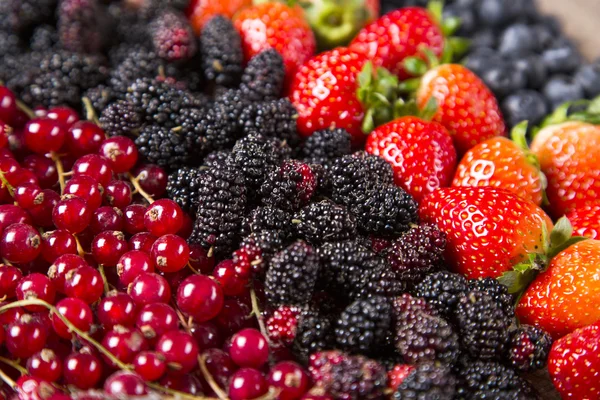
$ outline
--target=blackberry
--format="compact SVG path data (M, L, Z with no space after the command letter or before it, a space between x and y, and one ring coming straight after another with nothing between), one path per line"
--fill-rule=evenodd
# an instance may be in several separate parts
M228 150L218 150L210 153L206 155L202 162L202 166L209 167L213 167L217 165L223 164L229 160L231 152Z
M85 97L90 100L91 105L96 113L102 113L106 107L115 100L114 92L110 87L103 84L98 86L91 88L87 90L83 93L83 97Z
M398 279L397 275L382 258L376 257L371 263L370 268L365 269L363 273L357 276L357 279L353 282L349 292L350 299L367 298L374 296L384 296L390 298L396 297L406 292L406 287L405 283Z
M242 225L242 233L247 234L264 230L277 230L282 232L287 237L291 236L292 225L291 222L292 217L289 212L276 208L268 206L262 206L254 209L246 216Z
M262 230L250 233L248 236L244 237L240 245L242 249L251 247L256 252L260 262L255 263L250 265L251 269L255 272L255 275L264 275L265 270L267 270L273 256L284 248L287 243L287 238L284 232L277 230L262 229Z
M361 231L368 234L375 234L386 237L395 237L409 229L411 224L416 223L418 219L417 210L417 205L413 198L406 192L398 186L390 185L377 185L367 192L364 203L355 204L352 209L357 217L358 226Z
M269 304L276 306L286 304L299 306L306 305L312 296L319 271L319 265L317 257L312 247L301 241L297 241L282 251L276 254L271 261L266 275L265 284L265 295Z
M269 173L260 188L263 204L283 209L289 211L294 211L307 204L315 193L317 184L317 180L315 175L309 165L295 160L285 160L280 166Z
M191 167L181 167L171 173L168 177L167 186L166 188L168 197L173 200L185 211L189 213L194 214L199 206L198 199L199 194L198 189L201 183L200 182L203 178L202 170Z
M143 19L137 9L133 9L123 2L111 2L108 7L108 12L114 23L112 25L114 38L113 42L116 44L135 45L141 45L150 48L152 45L148 29L148 21Z
M426 276L423 280L416 285L413 292L417 296L425 299L428 303L445 317L449 318L453 316L455 308L461 297L465 295L468 290L467 281L462 275L445 271L441 271Z
M204 75L208 80L213 81L218 85L230 87L238 84L243 71L243 53L240 35L233 25L231 20L221 15L218 15L211 18L203 27L200 37L200 50Z
M137 138L135 140L140 155L149 163L156 164L164 168L168 171L190 164L194 159L194 145L197 139L194 133L179 129L171 129L158 125L153 125L149 124L142 127Z
M317 203L312 203L302 209L294 218L293 222L295 225L297 235L311 243L318 244L328 241L340 241L349 239L356 236L357 223L355 218L345 207L337 205L327 199Z
M446 235L434 224L425 224L418 226L414 226L397 240L393 244L386 252L388 262L397 273L411 286L418 283L427 275L433 272L444 269L444 253L446 246Z
M310 358L309 371L315 384L336 399L357 400L383 399L386 387L387 379L386 371L378 362L359 355L352 356L338 351L327 351L313 354Z
M551 336L546 332L540 328L529 325L521 325L510 333L508 345L508 360L511 366L520 373L529 372L541 369L546 366L548 357L553 341Z
M40 25L34 30L29 42L31 51L45 51L53 48L59 44L59 38L57 30L53 26L49 25Z
M231 252L237 243L240 228L244 214L246 203L246 191L243 177L238 170L225 164L222 164L207 170L198 188L198 198L199 206L196 213L196 219L193 232L189 240L192 243L197 243L207 248L213 248L216 255L220 256Z
M456 379L447 365L430 363L423 363L416 366L414 370L410 372L408 376L402 380L392 395L392 399L397 400L424 400L428 399L445 400L450 400L454 398L456 392L457 384Z
M357 300L352 303L342 312L337 321L335 329L335 334L337 345L343 350L355 353L367 354L371 354L380 347L388 335L391 327L391 307L387 298L380 296L375 296L365 299Z
M57 26L58 34L62 47L73 52L86 53L94 53L99 51L104 47L106 35L104 23L106 18L103 8L100 7L97 0L60 0L59 6L57 10Z
M8 55L16 55L21 52L20 41L18 36L10 32L4 32L0 30L0 54L3 54L3 58Z
M295 336L292 347L294 354L303 362L307 362L310 354L318 351L331 349L335 346L334 331L334 325L331 316L321 312L313 307L306 307L299 313Z
M351 153L351 137L345 129L337 128L339 129L327 129L314 132L305 142L302 148L303 157L306 162L311 163L326 165L331 162L340 157L347 155Z
M100 124L108 136L135 136L141 127L142 123L140 113L139 115L134 106L130 103L125 101L117 101L106 107L102 112L99 118Z
M57 4L57 0L3 0L0 4L0 30L10 31L20 34L26 34L32 27L46 22L50 22L55 13L55 9Z
M515 314L514 297L508 293L507 287L500 283L497 279L489 278L473 279L468 281L470 291L477 290L482 291L491 296L500 307L505 314L507 318L512 319Z
M470 291L460 299L456 306L454 316L455 323L459 330L459 334L463 350L471 356L475 358L484 359L492 359L501 357L504 353L508 339L508 329L511 324L511 319L507 317L502 309L491 296L484 292L480 291Z
M258 101L275 100L281 96L285 78L285 67L283 59L279 53L273 49L267 49L251 58L242 75L240 89L245 97L252 101Z
M187 19L183 13L172 9L166 9L157 14L149 26L149 30L156 53L161 58L169 62L177 62L191 59L196 54L197 48L197 39Z
M254 132L259 132L265 136L270 137L278 138L286 142L292 147L296 145L299 140L297 132L297 126L296 121L297 115L297 111L290 101L286 97L281 99L259 102L254 102L245 107L239 118L241 122L244 134L248 134Z

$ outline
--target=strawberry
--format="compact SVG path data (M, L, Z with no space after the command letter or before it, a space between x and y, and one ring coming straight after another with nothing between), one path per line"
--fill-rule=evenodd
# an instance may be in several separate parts
M242 10L234 18L234 24L241 35L245 58L246 62L259 53L268 48L273 48L279 52L285 61L286 75L289 80L295 73L298 67L313 55L316 49L316 41L309 24L305 19L303 10L299 6L291 7L281 3L269 2L256 5Z
M433 119L445 126L453 137L457 152L461 155L477 144L496 136L506 136L506 128L496 99L487 86L472 72L463 66L456 64L443 64L431 69L423 75L416 93L416 98L419 108L424 109L430 104L432 98L436 98L438 107Z
M437 57L441 57L444 47L444 36L434 14L425 9L416 7L407 7L390 12L363 28L349 46L353 50L364 55L376 65L384 68L404 79L410 76L403 65L406 58L415 56L425 60L425 56L421 50L428 49Z
M600 258L600 240L586 240L575 243L559 253L551 259L548 269L537 277L524 293L520 300L516 310L517 315L521 323L539 326L557 339L569 333L578 328L600 321L600 276L599 272Z
M513 141L503 137L495 137L488 139L472 148L466 153L459 164L451 186L491 186L506 189L536 204L541 206L545 184L545 177L541 174L537 158L529 152L525 139L527 123L523 123L516 126L512 131Z
M252 0L191 0L186 11L186 14L196 34L199 35L205 23L214 16L221 15L232 18L237 11L245 7L248 7L252 5Z
M572 224L575 234L593 239L600 239L600 203L595 203L578 208L572 209L566 216Z
M367 138L365 149L369 153L383 157L391 164L394 171L395 183L414 197L418 203L424 197L440 187L445 187L450 184L456 164L456 154L450 134L442 125L415 117L409 116L400 118L376 128Z
M503 273L511 270L513 266L542 254L546 246L547 232L552 228L552 222L542 209L530 201L521 198L507 190L489 187L453 187L439 189L423 199L420 205L419 214L422 222L436 223L447 236L446 260L450 268L472 279L483 277L498 277Z
M549 355L548 369L554 385L563 399L584 400L600 399L600 322L577 330L558 340L554 343Z

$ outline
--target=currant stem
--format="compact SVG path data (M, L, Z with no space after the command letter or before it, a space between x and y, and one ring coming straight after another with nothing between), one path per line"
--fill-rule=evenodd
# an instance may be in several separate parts
M65 186L65 177L64 173L65 173L62 162L59 155L55 152L51 152L51 158L55 163L58 175L59 182L61 191L61 195L63 194Z
M214 379L212 375L208 370L206 363L206 354L201 354L203 355L198 356L198 363L200 367L202 373L207 382L213 391L217 396L221 400L228 400L228 396L220 387Z
M189 327L188 322L185 318L185 317L179 309L174 303L173 306L173 307L175 310L179 320L186 331L186 332L190 333L190 325Z
M16 102L17 107L22 111L31 119L35 118L35 114L33 110L26 105L21 101L17 99Z
M20 372L22 376L23 375L27 374L27 370L23 367L14 361L1 356L0 357L0 362L1 362Z
M93 106L90 99L87 97L83 97L82 100L83 105L84 103L84 108L86 112L86 118L89 122L90 121L99 126L100 124Z
M103 264L99 264L98 267L98 269L102 278L103 281L104 291L105 294L109 292L110 290L109 285L105 271Z
M160 385L150 382L146 382L147 386L155 390L163 392L172 396L176 399L200 400L217 400L216 398L208 397L203 397L191 395L187 393L178 391L172 389L166 388Z
M78 255L83 258L85 257L85 252L80 242L78 237L75 235L73 235L75 239L77 248Z
M10 378L1 368L0 370L0 380L4 381L5 383L15 391L18 392L18 387L15 381Z
M261 333L267 338L269 337L268 334L267 330L264 323L262 315L254 288L252 287L250 290L251 301L252 305L252 311L256 317L258 322Z
M134 177L129 171L127 174L130 181L134 187L136 193L137 192L138 193L143 197L151 204L155 201L148 193L143 190L139 184L139 177Z
M0 181L4 187L6 187L11 197L14 197L14 187L9 183L4 174L1 170L0 172Z

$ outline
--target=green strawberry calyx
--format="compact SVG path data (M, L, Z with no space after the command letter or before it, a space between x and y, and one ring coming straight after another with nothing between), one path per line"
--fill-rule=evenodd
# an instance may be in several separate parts
M534 131L534 136L542 129L549 126L569 122L577 121L596 125L600 125L600 96L590 100L580 100L567 102L559 106L552 114L548 115L540 125Z

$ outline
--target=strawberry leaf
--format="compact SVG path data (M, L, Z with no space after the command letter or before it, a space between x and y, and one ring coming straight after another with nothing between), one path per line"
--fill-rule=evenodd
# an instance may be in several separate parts
M421 59L417 57L407 57L403 62L403 66L406 71L410 74L414 76L421 76L426 73L428 68L426 62Z
M451 36L460 28L461 24L461 19L457 17L447 17L449 18L444 18L441 24L442 32L445 37Z
M419 116L424 120L429 121L433 118L436 113L438 108L438 104L437 100L433 95L428 101L423 109L419 111Z
M522 121L514 127L511 131L511 137L512 141L525 151L530 151L527 143L526 137L528 126L528 121Z
M558 220L550 234L550 240L551 246L559 245L567 241L571 237L573 232L573 228L568 218L563 217Z
M501 276L497 280L502 284L507 287L509 294L515 294L523 292L528 286L532 282L536 275L536 271L531 269L525 269L524 271L520 271L516 270L506 272Z
M375 124L373 114L373 109L368 109L363 119L362 126L362 130L365 134L369 134L375 128Z
M582 241L589 240L589 238L580 236L573 236L561 244L556 246L552 246L550 250L547 255L548 255L549 260L553 258L563 251L575 244Z

